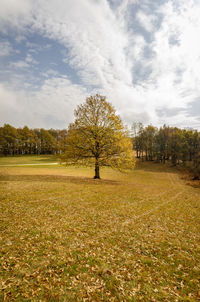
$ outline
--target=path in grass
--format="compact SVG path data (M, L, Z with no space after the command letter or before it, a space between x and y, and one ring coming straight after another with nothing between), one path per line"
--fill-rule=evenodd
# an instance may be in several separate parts
M200 190L187 185L174 170L153 164L141 164L132 174L125 175L106 169L102 171L103 180L92 180L93 173L90 169L65 168L60 166L28 167L0 167L0 192L2 216L1 221L1 238L2 292L0 299L7 301L165 301L199 301L199 258L200 254L199 239Z

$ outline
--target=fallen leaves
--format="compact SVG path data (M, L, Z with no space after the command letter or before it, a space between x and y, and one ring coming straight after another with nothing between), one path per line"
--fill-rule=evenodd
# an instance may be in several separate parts
M0 190L2 215L0 226L2 231L0 240L1 252L1 290L0 299L4 301L30 301L135 301L197 301L199 297L199 275L200 269L199 258L200 254L199 243L199 211L200 195L196 189L187 186L176 177L168 176L168 173L153 172L154 164L150 170L137 170L129 177L111 172L107 172L112 181L100 181L94 185L94 181L78 179L72 181L64 177L60 178L56 175L67 173L67 169L57 167L36 169L28 168L10 168L6 170L6 182L2 180ZM168 187L172 178L174 185L169 191ZM35 177L39 172L43 177ZM29 176L26 182L26 172ZM185 194L179 194L183 189ZM48 177L44 178L48 170ZM83 176L86 170L82 170Z

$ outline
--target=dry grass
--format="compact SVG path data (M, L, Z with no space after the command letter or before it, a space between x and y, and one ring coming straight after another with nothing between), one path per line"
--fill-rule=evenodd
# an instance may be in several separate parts
M102 180L92 180L93 171L86 169L55 167L1 167L0 172L1 240L1 289L0 300L5 301L198 301L200 297L198 276L200 269L199 223L200 189L186 185L175 171L156 164L142 164L131 174L125 175L106 169L102 172Z

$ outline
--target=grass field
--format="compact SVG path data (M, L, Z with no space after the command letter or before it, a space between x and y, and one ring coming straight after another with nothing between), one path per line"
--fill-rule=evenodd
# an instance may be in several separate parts
M13 156L1 157L0 155L0 167L3 166L7 165L11 166L16 165L16 166L21 165L38 164L42 165L43 164L53 163L56 162L56 157L54 156L42 155L38 156L32 155L26 155L24 156Z
M134 171L127 175L108 169L101 170L102 180L92 180L93 171L88 168L66 168L62 166L3 166L9 165L33 163L55 162L55 158L47 157L27 157L17 158L0 158L0 176L1 236L0 240L1 258L1 288L0 301L190 301L200 301L199 277L200 273L200 228L199 224L200 210L200 189L187 185L177 172L171 168L151 163L141 163Z

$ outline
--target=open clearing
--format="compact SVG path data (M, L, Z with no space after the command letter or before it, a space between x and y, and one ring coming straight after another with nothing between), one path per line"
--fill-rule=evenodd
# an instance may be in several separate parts
M86 168L67 168L57 165L42 166L6 167L2 165L49 163L56 162L54 157L26 157L0 158L0 176L1 236L0 240L1 252L1 289L0 300L5 301L198 301L200 297L199 281L200 269L200 227L199 223L200 211L200 189L189 186L174 169L152 163L141 163L132 173L125 175L105 168L101 172L102 180L92 180L93 170Z

